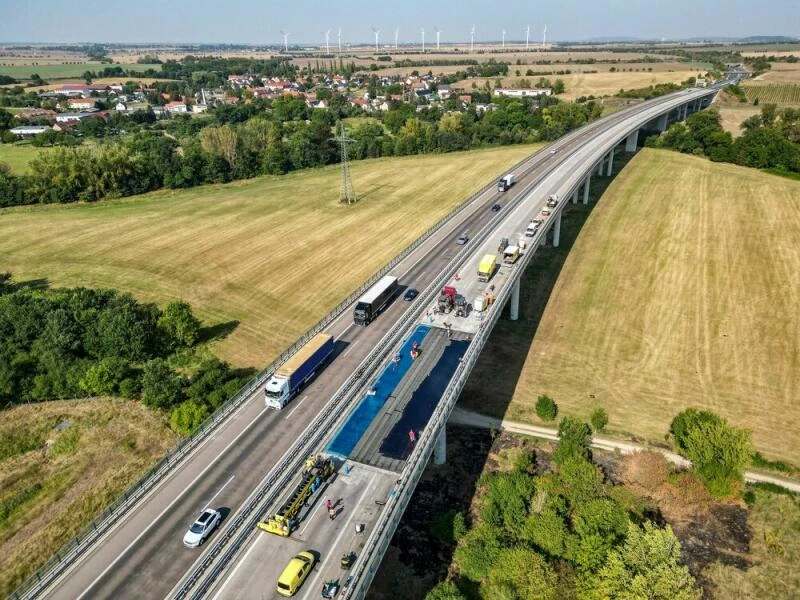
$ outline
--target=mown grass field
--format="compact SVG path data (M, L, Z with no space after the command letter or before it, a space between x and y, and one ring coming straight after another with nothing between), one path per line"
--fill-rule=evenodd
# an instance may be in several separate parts
M800 183L753 170L671 152L644 149L618 176L590 215L559 273L533 338L513 333L525 327L502 327L507 333L494 344L500 351L482 368L485 377L490 367L502 372L503 362L517 353L527 354L510 400L474 392L471 406L491 413L504 413L509 419L540 423L533 407L539 394L550 394L563 412L586 418L596 406L608 409L610 431L662 442L673 416L690 405L711 410L752 431L756 447L769 456L797 463L800 447L800 323ZM536 308L522 306L523 318L530 319Z
M0 594L7 595L91 519L120 494L176 442L176 438L159 415L137 402L102 399L56 401L4 410L0 422Z
M40 152L44 150L26 143L15 143L13 144L0 144L0 163L7 163L14 174L24 174L30 171L29 162Z
M534 151L536 146L515 146L453 154L359 161L352 164L353 185L361 200L349 207L338 204L340 170L335 167L175 192L163 191L139 197L88 205L26 207L0 211L0 270L11 271L17 281L45 278L54 286L104 286L132 292L141 300L164 303L179 297L189 302L207 325L238 321L238 327L213 350L234 365L262 367L437 220L500 173Z
M85 71L99 72L108 67L122 66L126 68L134 68L143 72L149 68L160 70L161 64L138 64L133 67L129 64L125 65L117 64L103 64L95 62L87 63L59 64L24 64L0 65L0 75L6 75L21 81L28 80L32 74L37 74L45 80L56 79L63 79L81 77Z

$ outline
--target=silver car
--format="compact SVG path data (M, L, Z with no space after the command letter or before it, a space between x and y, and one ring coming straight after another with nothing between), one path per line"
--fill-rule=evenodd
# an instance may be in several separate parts
M462 245L466 244L469 238L467 232L463 232L458 238L456 243L460 245Z
M202 545L205 540L218 525L221 520L221 515L219 511L210 508L206 508L192 525L183 537L183 544L187 547L193 548Z

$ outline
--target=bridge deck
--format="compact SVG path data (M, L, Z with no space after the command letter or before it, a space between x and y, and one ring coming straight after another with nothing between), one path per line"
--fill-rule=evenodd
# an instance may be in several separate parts
M469 336L454 332L451 339L443 329L431 329L420 348L421 354L395 388L384 405L351 453L351 460L400 473L413 448L409 435L412 429L417 436L426 425L432 413L469 343Z

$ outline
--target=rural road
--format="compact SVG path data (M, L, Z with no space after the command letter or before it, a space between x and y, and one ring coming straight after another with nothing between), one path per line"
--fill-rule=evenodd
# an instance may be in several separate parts
M557 429L504 420L455 407L451 415L449 422L454 424L489 429L501 429L515 433L554 441L558 440ZM598 436L592 436L592 446L599 449L610 451L619 451L623 454L628 454L640 451L652 451L659 452L671 462L682 467L688 467L692 465L689 461L675 453L661 448L645 446ZM769 483L777 485L793 492L800 493L800 483L795 481L751 471L745 471L745 480L750 483Z

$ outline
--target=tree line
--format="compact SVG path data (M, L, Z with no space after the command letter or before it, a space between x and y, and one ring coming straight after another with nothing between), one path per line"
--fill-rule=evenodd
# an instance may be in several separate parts
M10 273L0 275L0 404L6 405L90 396L119 396L130 399L141 399L147 406L170 414L173 427L181 434L187 434L245 383L251 372L233 370L225 363L213 357L204 359L186 376L171 366L180 353L192 348L200 341L201 325L186 302L171 302L162 309L151 303L140 303L130 295L107 289L68 288L43 290L12 283Z
M341 119L364 111L350 105L342 95L332 95L328 109L310 109L302 97L291 96L215 108L211 119L171 119L151 128L143 121L141 130L95 149L60 147L38 155L32 162L30 175L15 175L0 163L0 206L88 201L133 195L162 188L186 188L209 183L219 183L266 174L278 175L294 170L337 163L340 151L332 136L335 124ZM392 100L387 111L377 113L378 123L366 120L347 133L354 141L349 152L353 159L465 150L481 146L553 140L601 115L601 107L592 101L580 105L563 103L553 98L494 98L495 109L479 113L473 103L466 111L448 113L448 108L460 108L457 98L449 98L444 108L428 107L418 112L415 105ZM95 128L99 131L114 126L110 124L81 124L84 131ZM53 133L54 140L69 138Z
M684 123L675 123L662 135L647 139L647 146L672 149L680 152L706 156L712 160L773 171L782 174L800 174L800 109L790 108L778 109L774 104L762 105L761 115L755 115L745 120L741 125L744 133L734 140L730 133L722 129L720 113L713 109L690 114Z

